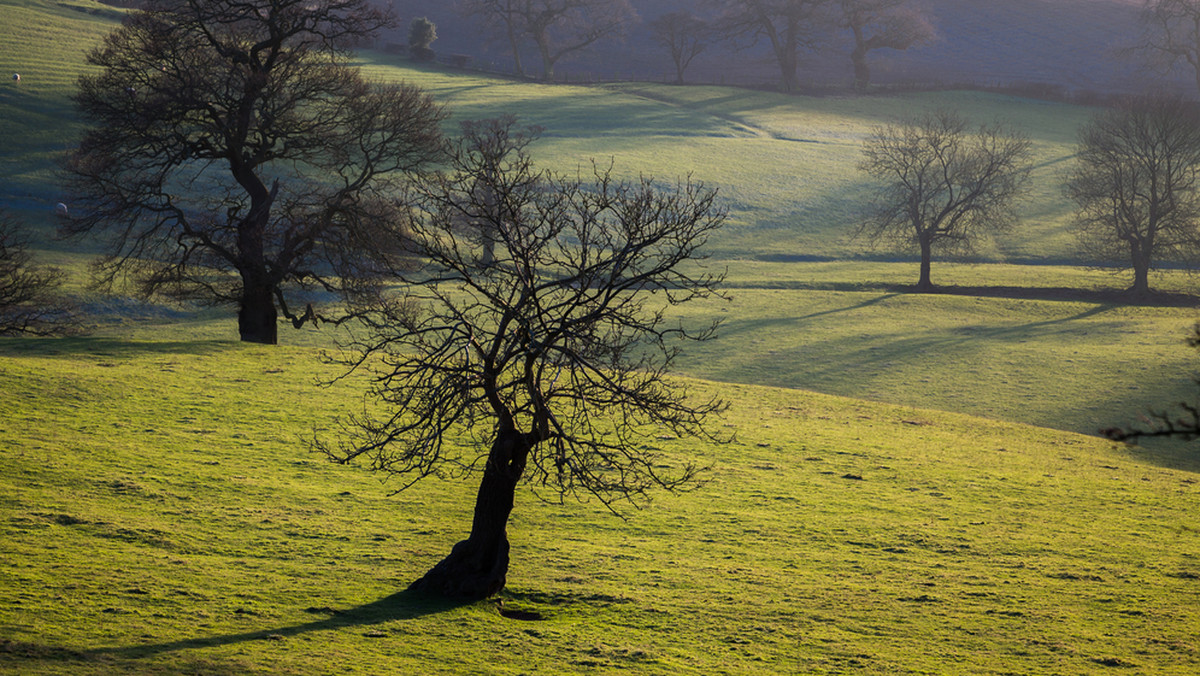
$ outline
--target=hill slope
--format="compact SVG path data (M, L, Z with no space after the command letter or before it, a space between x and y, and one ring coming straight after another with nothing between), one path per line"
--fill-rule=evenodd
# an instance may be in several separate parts
M738 442L716 447L666 438L646 442L712 464L708 484L696 492L666 497L622 523L596 505L548 505L521 494L512 525L513 565L503 607L542 621L505 619L491 603L449 608L394 594L447 551L467 527L471 485L432 482L397 496L357 469L328 465L307 454L298 437L357 406L355 382L318 390L312 378L331 375L308 348L266 348L190 338L191 328L153 328L151 341L122 336L56 341L0 340L0 420L6 431L0 459L0 648L0 671L27 674L190 673L594 673L597 669L639 674L916 673L1110 673L1115 665L1146 674L1192 673L1200 668L1200 532L1193 526L1200 495L1195 476L1088 437L960 416L759 387L720 386L734 405L725 423Z

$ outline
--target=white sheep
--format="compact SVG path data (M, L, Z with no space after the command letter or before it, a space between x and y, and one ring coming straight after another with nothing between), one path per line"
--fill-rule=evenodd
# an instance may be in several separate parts
M57 216L65 218L69 216L69 212L68 208L66 204L61 202L56 204L55 211Z
M20 81L21 77L19 73L14 73L12 77L13 81Z

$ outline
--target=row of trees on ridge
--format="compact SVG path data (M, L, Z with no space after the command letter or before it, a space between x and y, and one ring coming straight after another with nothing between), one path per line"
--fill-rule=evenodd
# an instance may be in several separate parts
M846 51L853 67L855 87L866 88L871 81L870 55L881 50L904 50L937 40L936 17L926 4L913 0L697 0L693 8L656 13L647 22L653 40L671 57L679 83L693 60L716 42L728 42L738 49L766 44L779 70L781 89L794 92L798 84L798 71L803 55L823 50ZM557 62L603 40L623 38L638 19L637 0L459 0L456 6L460 14L477 20L480 27L508 46L518 73L524 75L528 70L522 59L523 50L532 44L541 58L541 77L552 80ZM1200 90L1200 0L1144 0L1139 37L1126 50L1167 69L1181 64L1190 69Z
M931 40L936 36L931 17L911 0L702 0L695 11L674 11L661 14L649 22L654 41L671 54L679 82L683 82L687 66L714 41L726 40L742 47L767 42L780 70L783 90L792 91L797 88L799 61L804 52L826 45L831 35L844 32L853 40L850 55L854 68L856 86L866 87L870 81L869 52L881 49L903 50ZM503 34L519 74L527 72L522 60L523 47L532 42L541 58L543 79L552 79L557 61L603 40L622 36L638 16L630 0L461 0L458 6L462 14L479 19L481 25Z

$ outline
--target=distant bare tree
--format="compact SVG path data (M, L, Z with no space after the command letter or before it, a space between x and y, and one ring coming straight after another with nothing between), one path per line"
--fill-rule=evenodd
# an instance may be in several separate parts
M934 39L936 32L928 16L913 5L911 0L838 0L842 26L852 32L855 45L851 53L851 59L854 67L856 88L862 90L868 87L871 75L867 57L870 51L881 49L906 50L913 46L926 43Z
M1015 218L1011 207L1024 188L1030 169L1030 143L1027 138L1004 129L1001 125L983 126L971 133L966 119L956 113L942 110L877 128L864 145L860 169L881 182L873 198L871 213L855 234L878 240L887 239L918 248L921 258L918 290L933 290L930 274L932 252L935 247L945 250L969 250L977 237L1007 228Z
M812 49L829 34L832 25L828 10L834 0L709 0L724 11L718 20L720 30L731 39L750 39L751 45L764 38L768 41L780 69L782 90L789 92L795 91L798 85L797 75L801 50Z
M79 328L77 309L59 293L66 275L57 268L35 264L28 250L29 241L22 231L20 221L9 212L0 209L0 335L34 335L38 336L65 335L78 332Z
M508 119L468 123L443 177L420 188L419 207L400 242L426 263L419 272L397 269L398 294L380 296L364 315L366 334L349 348L346 366L372 370L372 398L384 405L381 416L350 420L343 440L318 446L339 463L368 458L373 468L414 481L431 476L481 476L470 535L410 588L438 595L480 599L504 588L510 557L506 530L517 487L525 480L556 497L593 495L611 508L621 502L641 502L653 488L680 489L695 480L697 468L687 460L665 457L644 442L648 435L704 436L704 420L724 407L717 399L692 400L685 383L666 376L683 342L711 338L715 325L691 329L666 317L666 307L714 295L721 277L692 264L706 240L725 218L712 191L690 183L666 188L646 179L630 183L615 181L606 169L596 169L593 182L556 176L535 169L526 150L534 135ZM494 259L485 261L474 223L488 222L496 240Z
M1097 114L1079 133L1078 162L1066 185L1066 193L1078 206L1075 222L1075 230L1085 251L1101 261L1127 260L1135 275L1131 293L1142 295L1150 292L1148 276L1156 261L1165 259L1195 267L1200 265L1200 107L1177 96L1147 95L1128 99L1117 107Z
M523 72L520 60L520 48L522 40L530 40L538 50L543 66L542 78L548 80L553 80L555 66L564 56L584 49L603 39L620 36L637 16L629 0L460 0L459 12L482 19L484 23L505 31L510 42L518 71Z
M706 49L708 36L711 30L707 22L688 12L678 11L661 15L649 24L652 34L652 39L670 52L676 69L676 84L684 84L686 69L694 59Z
M1191 69L1196 85L1200 90L1200 0L1146 0L1142 15L1144 31L1141 41L1134 47L1134 51L1146 53L1153 61L1169 69L1182 62Z

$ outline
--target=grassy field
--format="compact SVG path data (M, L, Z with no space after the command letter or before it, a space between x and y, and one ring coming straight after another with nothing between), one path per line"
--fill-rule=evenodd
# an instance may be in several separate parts
M1075 259L1075 242L1064 229L1071 213L1059 187L1073 149L1075 131L1093 112L1088 108L973 92L946 92L870 97L799 97L718 87L678 87L640 83L594 87L548 86L416 68L385 54L363 60L366 71L378 79L403 79L415 82L446 103L459 119L489 117L504 111L545 129L544 139L536 146L535 157L548 167L571 172L593 160L612 163L625 175L647 174L667 181L689 175L719 189L731 214L728 227L714 240L714 253L727 257L792 255L838 257L890 254L849 239L869 189L865 178L857 169L861 144L875 126L931 108L954 108L979 123L1001 120L1033 140L1035 171L1028 199L1020 205L1021 225L1001 241L981 243L978 253L983 260L1043 262Z
M522 493L511 529L514 563L502 606L542 616L539 622L505 618L494 602L442 607L397 593L465 535L474 485L430 482L401 495L360 469L329 465L307 451L304 437L359 404L359 383L315 384L335 374L318 359L330 330L280 333L285 347L239 345L230 312L162 306L95 294L82 287L91 244L46 242L42 260L68 267L96 325L92 337L0 342L0 672L17 674L508 673L776 674L789 673L1182 674L1200 672L1199 456L1190 445L1123 448L1084 434L1191 395L1194 355L1183 342L1194 308L1119 305L1103 292L1127 286L1126 278L1075 266L1058 184L1085 108L966 92L859 98L790 97L722 88L627 84L596 88L540 85L420 68L367 52L362 61L373 78L416 80L464 119L512 112L546 130L534 157L563 172L612 158L619 172L671 179L688 173L720 189L732 214L711 264L727 268L731 301L684 308L685 321L726 320L720 339L687 352L679 365L703 392L718 389L733 404L722 429L737 434L733 445L704 445L652 435L650 443L712 465L699 491L665 497L622 522L595 504L550 505ZM1009 287L1001 293L908 294L916 263L861 258L864 244L846 240L866 187L855 169L859 144L873 126L914 110L954 105L981 122L1000 115L1032 137L1037 155L1034 188L1013 237L981 247L982 264L934 262L934 282L956 287ZM22 82L0 84L0 119L7 149L0 162L0 201L49 232L54 201L53 163L78 130L67 100L85 52L118 15L89 0L0 0L0 74L22 72ZM1191 294L1194 278L1170 273L1152 280L1157 289Z
M1188 673L1199 669L1200 534L1193 517L1200 501L1195 474L1171 459L1077 435L932 411L752 386L721 386L734 405L723 424L738 440L720 447L664 438L650 443L712 464L707 484L696 492L665 497L623 523L593 504L556 506L521 495L511 528L515 558L503 607L542 615L542 621L509 620L490 602L458 607L435 607L396 593L447 550L468 524L471 486L434 482L389 499L388 487L357 469L329 465L306 453L301 437L357 403L354 382L323 390L312 383L323 371L312 348L265 348L194 337L188 324L158 327L152 342L129 333L56 341L0 340L0 382L6 443L0 453L0 590L0 670L10 673L606 673L1107 673L1116 665L1132 673Z

